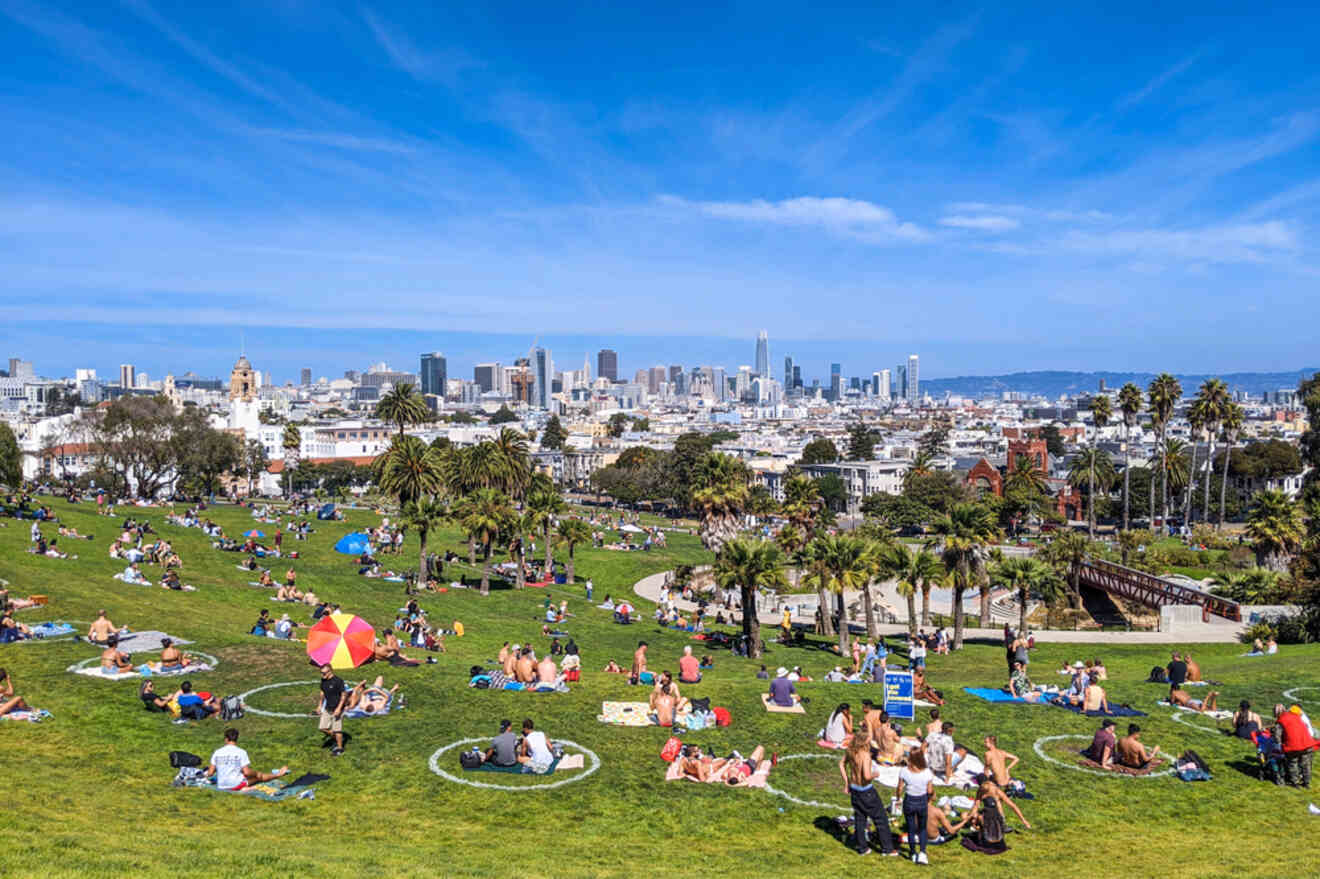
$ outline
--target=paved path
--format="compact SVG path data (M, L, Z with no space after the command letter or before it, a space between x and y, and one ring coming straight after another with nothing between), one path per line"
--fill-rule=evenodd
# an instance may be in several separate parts
M1049 630L1033 630L1037 642L1066 643L1145 644L1231 643L1237 641L1238 624L1225 622L1184 624L1175 632L1136 632ZM634 591L639 597L658 604L667 572L661 572L644 578L635 584ZM968 627L964 632L964 638L1002 641L1002 628L985 629ZM879 585L885 604L905 615L905 603L895 594L884 590L892 584ZM880 634L890 636L906 633L906 624L878 626ZM932 594L932 610L947 614L951 599L946 591L944 601L937 604L938 592ZM763 612L758 616L763 625L778 626L781 620L781 613ZM679 598L677 604L683 610L695 610L696 603ZM794 616L793 622L814 625L814 618ZM855 600L859 593L845 593L849 601Z

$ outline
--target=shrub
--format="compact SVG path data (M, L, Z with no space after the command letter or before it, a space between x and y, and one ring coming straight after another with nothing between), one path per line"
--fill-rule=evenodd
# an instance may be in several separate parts
M1239 636L1239 640L1245 644L1252 644L1258 639L1263 642L1272 637L1278 637L1274 627L1270 622L1262 620L1247 626Z

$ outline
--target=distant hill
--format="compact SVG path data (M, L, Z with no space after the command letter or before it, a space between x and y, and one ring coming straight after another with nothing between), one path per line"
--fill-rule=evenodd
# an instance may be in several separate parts
M1064 394L1075 395L1079 393L1097 391L1102 379L1108 389L1117 389L1130 380L1144 390L1156 374L1151 373L1045 371L1033 371L990 376L967 376L951 378L922 380L921 390L936 398L949 394L974 397L997 396L1006 390L1045 396L1052 399ZM1232 391L1243 391L1254 395L1286 388L1296 388L1301 380L1320 371L1317 367L1287 372L1250 372L1217 374L1176 374L1188 396L1207 379L1217 377L1223 380Z

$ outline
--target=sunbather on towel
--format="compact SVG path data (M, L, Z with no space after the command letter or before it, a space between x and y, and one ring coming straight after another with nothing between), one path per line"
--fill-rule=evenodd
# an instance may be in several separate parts
M1128 735L1118 740L1117 745L1117 763L1132 769L1146 769L1159 753L1159 745L1148 750L1140 740L1141 730L1137 724L1133 723L1128 725Z
M937 705L944 705L944 700L940 694L927 683L924 667L917 667L912 670L913 680L913 693L915 699L927 701Z
M1217 703L1218 691L1212 691L1202 700L1192 698L1183 690L1177 687L1173 687L1170 692L1168 700L1172 706L1187 708L1203 713L1217 710Z
M101 655L101 669L103 674L113 676L133 668L130 655L118 649L118 634L112 633L106 642L107 646Z
M87 634L87 641L97 644L106 644L110 636L117 631L117 627L108 619L106 609L98 610L98 616L89 627Z
M357 684L349 694L345 711L360 711L366 714L376 714L387 708L400 685L396 684L386 691L383 684L383 676L378 676L370 686L365 680Z
M159 662L147 664L153 671L168 672L181 670L189 665L192 660L175 646L170 638L163 638L161 642L163 647Z
M205 773L215 778L216 788L223 790L236 791L241 790L253 784L268 782L288 774L289 768L285 766L270 773L263 773L253 769L250 764L250 759L246 751L237 745L239 735L238 730L231 728L224 731L224 745L212 754Z
M31 639L33 633L31 628L15 620L8 611L2 611L0 615L0 644L19 640Z
M0 717L16 710L30 710L30 706L26 703L22 697L15 695L12 678L5 668L0 668Z

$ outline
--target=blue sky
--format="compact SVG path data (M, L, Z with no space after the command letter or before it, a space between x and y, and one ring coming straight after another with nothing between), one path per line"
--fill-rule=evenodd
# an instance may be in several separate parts
M324 339L296 355L321 375L363 365L336 348L349 333L380 359L411 362L418 332L434 331L438 342L493 333L580 339L584 350L627 336L648 339L636 365L714 359L705 340L731 338L726 364L750 363L756 329L769 329L775 360L796 349L839 352L848 373L868 373L919 350L927 376L1043 368L1216 370L1296 368L1313 360L1318 317L1315 220L1320 194L1320 74L1307 57L1320 28L1313 6L1241 13L1242 4L971 7L665 4L400 6L287 2L155 5L139 0L73 5L0 0L0 268L7 347L50 373L129 360L214 373L229 364L203 341L237 337L239 327L300 327L298 339ZM60 348L62 321L99 328ZM249 350L284 369L293 353ZM576 349L555 357L566 367L582 360Z

